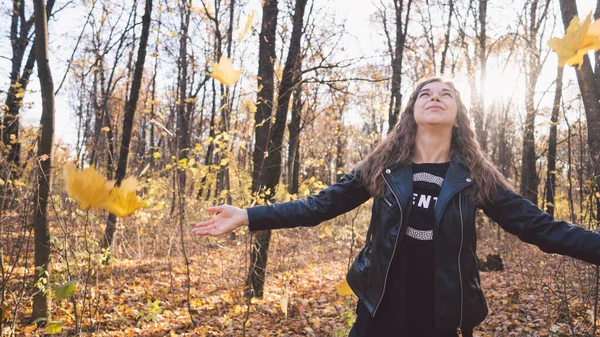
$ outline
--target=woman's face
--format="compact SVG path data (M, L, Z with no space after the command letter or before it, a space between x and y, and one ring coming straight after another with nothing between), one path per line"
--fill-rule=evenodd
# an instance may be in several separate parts
M448 85L441 82L433 82L426 85L418 92L414 107L414 116L417 126L423 126L446 127L451 128L456 123L457 117L457 105L454 90Z

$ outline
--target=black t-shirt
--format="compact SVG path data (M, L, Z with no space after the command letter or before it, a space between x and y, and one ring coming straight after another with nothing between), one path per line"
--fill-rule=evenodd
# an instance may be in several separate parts
M375 317L371 317L363 306L359 303L357 320L354 327L357 336L413 336L428 337L455 336L454 332L442 334L435 332L434 319L434 271L433 232L435 220L434 211L445 175L450 163L427 163L425 164L413 164L413 202L409 216L406 231L401 245L397 249L388 277L386 292Z
M406 255L406 311L409 324L422 336L434 334L434 239L433 232L435 221L434 211L449 162L436 164L413 164L413 193L412 206L408 221L402 252Z

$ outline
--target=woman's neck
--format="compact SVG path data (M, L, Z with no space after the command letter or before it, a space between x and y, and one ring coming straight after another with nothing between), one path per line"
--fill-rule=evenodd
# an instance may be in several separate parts
M451 149L451 134L452 130L450 128L448 131L439 129L430 131L419 129L415 138L414 153L411 159L415 163L442 163L450 161Z

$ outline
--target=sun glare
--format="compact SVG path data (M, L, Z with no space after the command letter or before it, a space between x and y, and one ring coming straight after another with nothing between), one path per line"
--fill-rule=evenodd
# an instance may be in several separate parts
M500 69L488 69L486 81L484 86L484 90L486 106L499 102L517 99L524 95L523 81L524 83L523 73L510 66L503 71Z

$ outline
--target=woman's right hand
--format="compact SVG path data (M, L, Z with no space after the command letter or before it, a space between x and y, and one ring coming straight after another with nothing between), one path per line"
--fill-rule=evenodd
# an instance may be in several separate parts
M199 236L217 236L228 233L239 227L249 224L247 210L224 204L219 206L212 206L207 208L208 213L218 213L208 220L197 223L192 230L193 233Z

